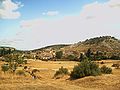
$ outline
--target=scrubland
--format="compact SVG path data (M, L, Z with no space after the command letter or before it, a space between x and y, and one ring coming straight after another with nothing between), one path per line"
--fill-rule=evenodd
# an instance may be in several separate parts
M38 69L39 71L40 72L36 72L37 79L33 79L30 75L26 73L25 75L17 75L9 72L3 73L0 68L0 90L120 90L120 69L116 69L112 67L113 71L112 74L103 74L99 76L90 76L74 80L71 80L69 76L70 75L64 75L66 76L59 78L61 79L54 79L53 77L56 71L57 70L62 66L66 68L68 68L69 72L72 71L73 67L78 63L80 62L68 61L51 61L29 60L26 66L30 67L32 69ZM115 61L111 60L101 60L105 63L104 64L100 64L100 62L98 63L100 67L103 65L105 65L109 67L111 67L113 63L118 63L119 60ZM16 72L23 69L23 67L19 67ZM4 63L2 62L0 62L0 65Z

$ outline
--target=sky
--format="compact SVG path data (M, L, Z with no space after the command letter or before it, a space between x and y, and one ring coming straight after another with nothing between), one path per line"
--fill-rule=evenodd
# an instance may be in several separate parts
M113 36L119 39L120 39L120 0L0 0L0 46L7 46L14 47L20 50L30 50L43 47L45 46L57 44L67 44L76 43L83 40L95 37L102 36Z

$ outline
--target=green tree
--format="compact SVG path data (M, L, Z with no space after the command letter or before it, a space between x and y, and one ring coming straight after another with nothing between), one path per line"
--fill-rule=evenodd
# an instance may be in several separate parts
M18 64L15 62L11 62L13 63L9 63L9 67L10 71L14 74L17 68Z
M87 59L87 57L81 53L79 59L80 62L86 59Z
M1 54L3 57L5 54L5 49L6 48L2 47Z
M61 59L63 54L63 52L62 51L58 51L57 53L56 51L56 57L57 59Z
M11 49L9 47L8 54L11 54Z
M89 59L91 56L92 52L90 48L89 48L86 53L86 55Z
M87 76L96 76L101 74L101 72L99 66L95 63L86 59L87 60L84 60L72 69L74 70L72 71L70 76L72 77L70 78L78 79L76 78L81 78Z
M17 63L19 64L23 64L24 62L24 58L20 56L18 56L16 60Z
M5 55L5 61L8 62L10 71L14 73L16 71L18 64L26 64L27 62L25 59L24 61L24 57L22 55L18 54L7 54L9 55Z

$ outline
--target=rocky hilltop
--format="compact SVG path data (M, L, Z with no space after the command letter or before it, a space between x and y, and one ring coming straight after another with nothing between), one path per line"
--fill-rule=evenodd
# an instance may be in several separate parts
M101 37L97 37L85 40L86 41L80 42L79 42L70 46L69 46L64 49L75 50L80 52L84 52L87 51L90 47L92 51L98 51L109 52L118 53L119 52L120 54L120 40L116 39L115 37L107 36L103 36Z

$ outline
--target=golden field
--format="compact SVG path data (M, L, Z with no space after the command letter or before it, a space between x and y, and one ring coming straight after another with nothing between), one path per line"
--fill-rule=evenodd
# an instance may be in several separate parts
M55 73L55 71L59 69L62 66L69 69L70 72L73 69L74 65L78 65L76 64L80 62L68 61L51 61L29 60L28 64L25 65L28 66L33 69L34 68L35 68L41 71L36 73L36 74L38 77L38 79L32 79L32 77L28 74L24 75L26 76L20 75L22 76L18 75L14 74L14 75L7 72L4 74L0 69L0 90L120 90L120 69L116 69L112 67L113 71L113 73L112 74L108 74L99 76L89 76L84 78L73 80L69 80L69 76L65 76L59 79L54 79L53 77ZM108 60L104 60L102 61L106 63L99 66L105 65L109 66L110 68L113 63L119 63L119 61ZM0 65L4 63L2 62L0 62ZM17 69L21 69L23 68L19 68Z

